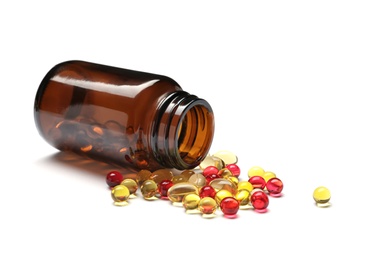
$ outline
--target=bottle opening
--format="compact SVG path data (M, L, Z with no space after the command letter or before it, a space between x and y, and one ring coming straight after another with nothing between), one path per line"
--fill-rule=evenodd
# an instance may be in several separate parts
M177 133L177 145L179 154L181 158L185 163L190 165L197 164L204 158L208 151L211 145L213 136L214 128L214 119L213 115L207 107L200 105L196 105L191 107L185 115L179 125Z

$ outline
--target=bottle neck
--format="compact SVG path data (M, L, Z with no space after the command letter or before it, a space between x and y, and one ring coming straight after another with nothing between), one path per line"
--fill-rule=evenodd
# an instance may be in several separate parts
M185 169L189 169L194 168L200 164L207 155L212 142L214 131L214 117L212 109L208 102L184 91L178 91L173 93L164 99L159 107L156 120L153 128L152 143L154 144L153 151L155 157L161 165L168 168Z

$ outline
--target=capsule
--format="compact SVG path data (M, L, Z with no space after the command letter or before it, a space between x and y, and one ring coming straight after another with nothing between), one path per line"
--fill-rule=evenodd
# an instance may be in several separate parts
M214 166L219 170L220 170L225 167L226 164L225 163L222 159L215 156L208 155L210 156L206 156L206 158L200 163L199 167L203 170L208 167L210 166Z
M189 183L193 184L197 187L200 188L206 185L206 181L207 183L205 176L202 174L192 174L190 178L188 180Z
M234 195L237 191L237 187L234 183L227 179L221 178L217 178L211 181L210 181L209 185L213 187L216 192L220 191L221 190L226 190L230 192Z
M166 180L172 180L173 176L173 174L171 170L167 169L160 169L155 171L149 176L150 177L148 178L154 180L158 185L161 181Z
M213 154L213 156L217 157L223 160L225 164L236 164L238 161L238 157L233 153L229 151L225 150L221 150Z
M182 203L184 197L188 194L194 194L199 195L198 188L194 185L190 183L186 182L181 182L183 183L177 183L168 189L168 198L171 202L176 203Z

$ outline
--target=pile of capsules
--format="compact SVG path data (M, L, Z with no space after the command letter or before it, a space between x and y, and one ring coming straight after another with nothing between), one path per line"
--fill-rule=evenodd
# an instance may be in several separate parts
M267 212L267 208L269 204L269 196L278 197L282 196L283 183L273 172L267 171L258 166L251 167L248 172L249 180L240 180L239 177L241 173L240 167L237 165L238 157L229 151L220 151L212 155L207 156L203 162L195 169L182 171L178 174L174 174L170 169L160 169L153 172L146 170L139 171L136 179L124 178L120 172L116 171L109 172L106 177L106 182L111 190L111 196L116 206L123 206L128 205L130 199L135 197L139 189L145 200L155 200L159 199L170 200L173 204L183 206L187 213L198 213L205 218L212 218L216 216L216 212L219 208L226 218L235 218L239 209L251 209L261 213Z

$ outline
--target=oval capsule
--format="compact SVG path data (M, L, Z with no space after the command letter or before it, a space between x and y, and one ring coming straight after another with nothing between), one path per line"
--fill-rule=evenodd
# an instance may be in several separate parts
M217 178L211 181L210 181L209 185L213 187L216 192L220 191L221 190L226 190L233 194L233 195L236 194L237 190L237 186L231 181L227 179L221 178Z
M199 195L198 188L194 185L190 183L186 182L181 182L183 183L177 183L170 187L167 194L168 194L168 198L171 202L176 203L182 203L183 198L187 195L190 194L194 194Z

